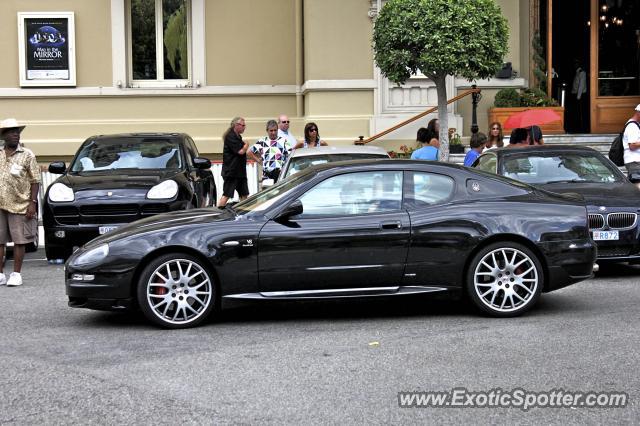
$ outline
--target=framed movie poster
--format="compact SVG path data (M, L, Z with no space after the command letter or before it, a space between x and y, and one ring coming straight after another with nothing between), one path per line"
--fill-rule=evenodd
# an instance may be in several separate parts
M76 86L75 60L75 37L74 12L18 12L18 21L20 86Z

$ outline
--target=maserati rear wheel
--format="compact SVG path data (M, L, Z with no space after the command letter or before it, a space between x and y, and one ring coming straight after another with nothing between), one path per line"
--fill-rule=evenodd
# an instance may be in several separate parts
M536 255L529 249L523 245L512 242L501 242L489 245L478 252L471 262L467 274L467 292L475 306L482 311L492 316L499 317L508 317L517 316L529 310L537 301L540 296L544 280L544 273L541 263Z

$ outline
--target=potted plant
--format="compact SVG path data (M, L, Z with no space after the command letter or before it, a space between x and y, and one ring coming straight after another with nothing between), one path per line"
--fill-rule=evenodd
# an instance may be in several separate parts
M399 153L393 150L387 152L391 158L411 158L411 156L413 152L416 148L407 147L406 145L402 145L399 149Z
M495 96L494 102L494 106L500 108L509 108L520 107L521 99L520 95L516 89L512 88L506 88L498 91Z
M456 132L456 128L449 128L449 140L450 146L449 146L451 154L464 154L464 147L462 143L461 136Z
M540 126L543 134L558 134L565 133L564 126L564 108L557 105L556 101L548 96L543 90L536 88L525 89L519 92L512 88L508 88L497 91L494 102L494 107L489 109L488 113L489 123L498 122L503 125L503 129L507 132L512 128L505 128L504 124L508 117L515 113L534 108L542 108L551 109L558 113L562 120L546 124Z

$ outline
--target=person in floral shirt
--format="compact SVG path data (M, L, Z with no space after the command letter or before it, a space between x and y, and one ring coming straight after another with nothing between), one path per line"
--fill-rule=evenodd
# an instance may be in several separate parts
M262 180L268 179L277 180L282 168L290 153L292 148L286 138L278 136L278 123L274 120L269 120L266 126L267 136L260 139L249 149L259 160L262 165L263 176Z
M25 126L21 125L14 119L10 118L0 122L0 136L4 141L4 145L0 152L0 285L15 286L22 285L21 269L25 251L25 245L34 241L37 234L37 205L39 186L41 179L39 167L35 155L20 144L20 135ZM4 273L5 245L12 240L14 244L14 271L10 275L8 280Z

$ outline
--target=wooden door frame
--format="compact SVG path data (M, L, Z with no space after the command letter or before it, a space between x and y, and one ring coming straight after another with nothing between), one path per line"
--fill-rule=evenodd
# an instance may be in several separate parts
M547 0L547 53L546 57L547 67L547 95L552 98L553 74L552 69L553 65L552 61L553 37L553 0Z
M591 133L618 133L622 128L625 122L632 114L634 106L640 102L640 96L599 96L598 78L599 74L598 66L599 62L599 48L598 44L599 34L599 17L600 13L599 6L599 0L590 0L590 68L589 82L590 118L590 129Z
M590 130L592 134L594 129L594 124L597 120L597 112L595 107L597 98L598 88L598 43L599 11L598 0L590 0L590 43L589 88L589 100Z
M590 13L589 42L590 55L589 64L588 84L590 129L591 133L618 133L632 112L634 106L640 103L640 96L599 96L598 78L599 74L598 70L599 52L598 40L599 34L599 0L589 0ZM546 56L547 64L547 93L551 98L553 86L552 69L553 45L553 0L531 0L536 4L546 1L547 7L547 52Z

